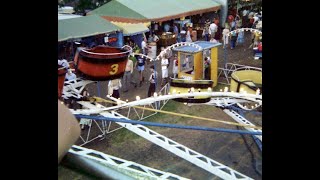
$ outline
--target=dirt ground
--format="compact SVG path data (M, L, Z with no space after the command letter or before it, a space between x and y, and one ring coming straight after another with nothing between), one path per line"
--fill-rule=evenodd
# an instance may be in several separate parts
M262 179L261 175L262 171L262 154L253 140L252 136L224 133L176 129L149 127L151 129L167 137L200 153L234 169L254 179ZM139 163L150 167L169 172L191 179L219 179L219 178L160 147L144 139L125 129L122 129L109 135L104 140L96 140L84 146L84 147L97 150L114 156ZM164 110L199 116L224 120L234 122L231 117L224 113L221 109L205 105L189 106L173 101L169 101ZM227 48L227 62L257 67L262 67L262 60L254 60L252 50L248 49L251 41L249 32L245 32L245 42L243 46L238 46L234 49ZM158 114L145 120L150 121L165 123L225 128L236 129L236 127L219 123L171 116L164 114ZM138 95L142 98L147 97L148 83L144 82L141 87L130 87L129 92L120 92L121 99L132 101ZM58 166L58 179L63 180L71 179L86 180L94 178L61 166ZM88 86L90 94L102 97L106 96L107 88L107 81L96 83ZM261 114L246 113L245 117L253 123L257 125L262 125L262 119ZM225 60L224 54L225 50L220 46L218 51L219 67L223 67ZM161 72L159 61L154 64L158 72ZM172 75L172 63L170 63L169 72L169 76ZM145 77L149 77L150 71L146 68ZM161 79L158 79L158 83L157 90L159 90ZM134 78L138 77L137 71L134 71ZM147 64L147 67L154 63Z

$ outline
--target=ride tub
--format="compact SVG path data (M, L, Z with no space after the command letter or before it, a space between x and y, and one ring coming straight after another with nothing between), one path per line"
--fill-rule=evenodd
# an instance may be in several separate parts
M173 79L171 78L170 84L170 88L169 92L172 94L187 93L191 91L191 88L194 88L194 92L207 92L209 87L210 89L213 85L213 81L211 80L195 80L177 79ZM205 96L191 96L187 98L180 98L172 99L179 102L194 103L205 103L210 101L211 97Z
M64 87L65 76L67 72L67 69L65 67L58 65L58 97L59 99L62 95L63 85Z
M125 46L121 48L105 46L99 46L89 49L83 49L79 52L78 56L75 60L75 64L77 72L80 76L86 79L97 81L110 80L119 78L123 76L128 58L129 55L132 51L131 47Z
M230 91L239 92L242 90L247 92L248 93L252 94L256 94L256 92L259 88L260 92L262 92L262 71L258 70L236 70L238 71L234 71L231 75L231 78Z

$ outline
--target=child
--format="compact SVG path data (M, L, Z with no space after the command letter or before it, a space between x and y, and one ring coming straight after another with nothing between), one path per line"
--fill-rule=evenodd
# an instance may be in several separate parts
M238 34L237 43L237 45L241 45L244 44L244 31L240 31Z
M236 44L237 38L237 34L234 30L231 34L230 40L231 42L231 49L234 49Z

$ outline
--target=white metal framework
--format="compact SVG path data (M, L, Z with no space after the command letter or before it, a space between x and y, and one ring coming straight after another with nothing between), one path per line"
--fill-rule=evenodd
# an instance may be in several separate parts
M169 51L176 47L183 46L191 46L196 48L200 50L202 50L202 47L197 44L188 42L179 42L181 43L176 43L170 46L169 46L162 51L161 51L159 55L154 59L146 55L139 53L133 53L133 55L138 55L142 57L144 57L148 59L150 59L150 61L153 61L160 60L163 55Z
M171 173L165 172L145 166L131 161L129 161L116 157L97 151L74 145L73 145L69 151L69 153L70 153L84 157L93 160L97 161L102 164L108 167L110 167L127 175L130 176L134 177L136 179L169 179L184 180L188 180L188 179Z
M243 65L230 63L226 63L225 67L223 68L218 68L218 79L220 78L219 82L217 82L221 84L225 84L229 85L231 81L231 75L234 71L241 70L255 70L262 71L262 68L255 67ZM226 83L221 82L221 78L226 78L224 79L228 82Z
M226 179L252 179L214 160L184 146L144 126L136 124L123 123L115 122L125 128L150 141L184 159L211 173L221 178ZM109 112L105 111L98 113L105 117L120 118L129 119L114 111ZM101 110L105 108L101 104ZM94 108L92 113L96 113ZM88 114L92 114L89 111ZM89 106L86 108L90 108Z
M262 31L258 30L259 29L249 28L240 28L229 32L227 35L228 36L230 36L233 32L237 32L235 33L242 31L243 32L244 31L248 31L256 33L256 32L260 34L262 34Z
M235 111L230 109L224 109L223 111L231 117L237 122L241 124L250 125L256 126L255 125L240 115ZM262 131L261 130L248 127L244 127L249 131L254 132L258 132L262 133ZM256 137L262 142L262 135L253 135Z
M71 97L78 99L82 97L81 93L87 84L93 83L96 81L85 80L81 78L75 78L77 79L66 81L65 80L63 90L62 94L62 97L65 99L67 99Z

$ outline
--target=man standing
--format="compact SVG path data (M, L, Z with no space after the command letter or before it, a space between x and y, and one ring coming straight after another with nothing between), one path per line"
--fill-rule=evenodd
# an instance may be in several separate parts
M206 20L205 25L202 36L205 38L205 41L209 41L210 40L209 35L209 28L210 24L209 20Z
M140 80L139 86L141 87L142 85L143 80L144 82L143 71L144 71L145 59L143 57L139 56L137 56L138 67L139 77L139 82Z
M149 78L150 85L149 86L148 93L148 97L154 96L153 95L155 91L156 86L155 85L157 76L157 72L154 70L154 66L153 64L150 68L151 74Z
M211 40L212 39L215 37L215 33L217 32L218 28L218 26L213 22L212 22L209 27L209 32Z
M133 71L133 61L130 59L128 59L127 62L125 69L125 72L123 78L123 89L124 91L122 92L128 92L128 91L129 88L131 81L132 83L131 78Z
M147 55L148 48L147 43L147 39L145 38L143 38L143 41L141 43L142 53L145 55Z

